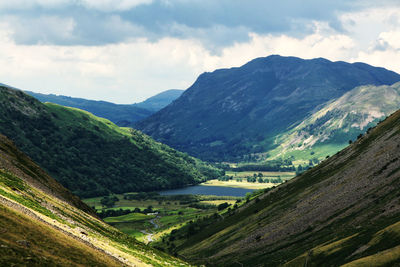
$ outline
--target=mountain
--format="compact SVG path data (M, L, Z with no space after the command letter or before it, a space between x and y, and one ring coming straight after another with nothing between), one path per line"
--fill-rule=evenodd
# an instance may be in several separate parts
M276 149L268 152L271 158L290 158L294 159L325 158L326 155L335 153L348 145L349 140L355 140L359 134L365 132L368 128L373 127L380 121L400 108L400 82L392 85L375 86L369 85L357 87L335 100L329 102L313 113L298 125L287 132L277 136L275 142L278 145Z
M183 90L168 90L149 98L142 102L134 104L116 104L104 101L98 101L53 94L44 94L27 91L25 92L42 102L49 102L69 107L78 108L89 112L97 116L108 119L119 126L131 126L136 122L141 120L168 105L182 94Z
M70 107L78 108L89 112L97 116L108 119L114 123L120 126L128 126L135 122L143 119L151 115L153 111L133 105L128 105L116 104L104 101L100 101L90 100L79 98L75 98L61 95L47 94L36 93L29 91L25 92L42 102L48 102Z
M37 165L15 147L13 143L5 137L0 134L0 247L0 266L189 266L185 262L144 245L138 242L133 238L120 232L92 215L92 211L82 202L48 175Z
M143 121L137 123L136 127L159 141L203 159L215 161L243 159L243 155L268 151L276 147L274 143L276 135L286 132L292 126L301 122L320 105L337 98L354 88L361 85L390 85L400 80L400 75L391 71L361 63L332 62L328 60L320 58L308 60L292 57L275 56L257 58L238 68L222 69L200 75L194 84L172 103Z
M189 224L165 238L169 244L181 257L193 263L211 266L371 266L398 266L400 261L400 110L399 110L346 148L313 168L287 182L256 196L247 203L224 213L215 215Z
M149 98L142 102L134 104L134 106L148 110L155 112L156 112L168 105L180 96L184 91L185 90L171 89L166 91L165 91L158 94Z
M117 193L175 188L198 183L207 179L221 175L220 171L198 160L155 141L138 131L128 128L121 128L106 119L99 118L87 112L50 103L43 104L34 98L20 91L0 86L0 132L13 140L18 147L48 172L63 185L80 197L86 197L106 195L111 192Z

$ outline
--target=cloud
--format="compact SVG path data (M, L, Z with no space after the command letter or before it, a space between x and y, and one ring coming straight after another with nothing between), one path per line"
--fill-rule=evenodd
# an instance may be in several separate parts
M140 101L161 91L172 88L183 89L189 87L202 72L222 68L237 67L255 58L275 54L305 58L324 57L334 61L339 60L352 62L360 61L400 72L400 9L391 1L382 1L380 8L373 2L362 2L306 0L301 3L287 0L277 2L224 0L218 1L202 0L165 0L117 2L114 7L107 7L111 1L73 1L16 0L20 4L31 5L27 10L7 8L3 2L0 6L0 81L20 88L46 93L55 93L94 99L100 99L121 103L130 103Z
M62 18L54 16L44 16L28 19L17 17L12 15L2 17L0 20L2 27L8 30L12 38L16 43L29 44L45 43L43 44L58 42L65 43L69 43L73 42L75 38L74 33L76 23L74 19L70 17L64 17Z
M245 42L249 40L248 32L254 32L260 34L288 34L300 37L311 33L310 25L314 20L328 22L335 31L341 31L341 23L336 15L346 10L359 9L359 5L342 0L328 2L316 0L297 1L287 0L276 1L254 0L249 1L229 0L190 0L176 0L172 1L158 0L76 0L72 1L62 0L16 0L14 1L3 1L0 5L0 12L5 16L13 16L23 21L34 20L38 17L57 17L61 20L72 18L76 24L73 38L68 39L58 38L51 29L47 33L48 27L43 28L40 35L36 38L38 42L44 42L59 45L94 45L115 43L138 37L137 31L120 31L118 26L122 24L142 29L140 36L155 41L169 37L185 39L196 38L208 47L215 49L238 42ZM38 31L35 24L24 23L24 29L14 27L15 36L22 35L27 31ZM119 17L121 24L109 24L112 30L105 31L104 21L108 21L113 17ZM16 38L17 42L21 44L30 44L32 39ZM95 37L91 42L84 36Z
M139 5L146 4L151 4L153 0L81 0L77 1L77 3L82 5L89 9L92 8L100 10L104 12L121 11L129 10Z

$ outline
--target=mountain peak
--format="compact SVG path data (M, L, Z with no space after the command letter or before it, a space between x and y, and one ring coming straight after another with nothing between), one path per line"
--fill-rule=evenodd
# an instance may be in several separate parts
M285 57L276 55L265 57L257 58L237 68L215 70L214 72L202 74L190 88L179 98L173 103L161 111L138 123L137 127L158 140L166 143L178 149L208 160L239 160L243 155L268 151L274 146L274 136L278 133L286 130L291 126L301 121L320 105L337 98L354 88L361 85L375 85L392 84L400 80L400 75L390 71L365 64L338 62L334 62L321 58L304 60L296 57Z

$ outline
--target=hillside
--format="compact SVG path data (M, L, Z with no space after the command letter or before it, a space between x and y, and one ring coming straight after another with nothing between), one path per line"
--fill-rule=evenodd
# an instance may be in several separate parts
M176 99L184 92L184 90L172 89L168 90L167 90L149 98L142 102L133 104L134 106L146 109L151 111L156 112L168 105Z
M26 93L34 97L40 101L44 103L49 102L57 104L64 106L78 108L89 112L93 114L102 118L105 118L120 126L128 126L149 116L154 112L134 105L130 105L116 104L104 101L97 101L70 97L61 95L47 94L35 93L30 91L26 91Z
M201 220L185 227L172 235L169 246L177 251L180 256L192 262L205 264L209 266L340 266L398 266L400 259L400 110L395 113L348 147L299 176L255 198L248 203L221 216L213 216L206 220Z
M189 266L185 262L148 247L140 243L80 209L85 209L90 212L86 205L59 184L16 148L12 142L0 134L0 246L0 266L7 266Z
M303 120L320 105L337 98L354 88L361 85L375 85L392 84L400 80L400 75L382 68L374 67L361 63L332 62L321 58L308 60L292 57L271 56L264 58L257 58L238 68L222 69L200 75L194 84L170 105L137 124L137 128L148 134L157 140L167 144L179 150L204 159L217 161L228 160L240 160L245 154L264 152L275 148L274 139L276 135L287 131L289 127Z
M61 95L34 93L36 92L26 91L26 93L34 97L43 103L48 102L58 104L64 106L78 108L89 112L99 117L108 119L117 125L125 127L127 126L131 126L136 122L146 118L169 104L182 94L183 90L175 90L171 89L160 93L145 100L145 101L133 104L116 104L104 101L99 101L70 97Z
M271 158L290 158L294 159L323 158L327 155L332 154L347 146L350 140L354 141L360 133L364 133L368 128L373 127L381 120L388 116L400 108L400 82L389 86L385 85L381 86L374 86L370 85L358 87L346 93L341 97L326 104L309 116L297 126L282 134L277 136L275 142L279 146L275 149L268 152Z
M156 142L147 136L133 129L118 127L106 119L101 119L87 112L50 103L44 104L20 91L0 86L0 132L13 140L18 147L48 172L63 185L80 197L88 197L106 195L110 192L117 193L175 188L197 183L212 177L220 175L219 171L200 161L165 145Z

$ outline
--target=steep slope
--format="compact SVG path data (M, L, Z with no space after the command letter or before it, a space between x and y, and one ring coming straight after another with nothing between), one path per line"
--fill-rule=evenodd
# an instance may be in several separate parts
M351 145L303 174L263 194L238 209L225 214L224 218L215 216L208 220L201 220L175 233L173 239L179 255L191 261L212 266L275 266L279 265L296 266L338 266L344 264L348 266L397 266L400 261L400 112L398 111Z
M291 130L281 135L277 136L275 143L279 145L276 149L268 152L271 158L275 158L279 157L297 159L304 159L315 157L320 159L325 157L326 155L333 154L348 145L349 140L355 140L359 134L365 132L368 128L373 127L382 119L391 114L400 108L400 82L389 86L373 86L371 85L358 87L346 93L341 97L324 105Z
M187 264L170 256L147 247L78 208L87 208L85 204L50 177L26 156L15 148L12 142L0 135L0 246L0 266L179 266L187 266Z
M156 112L168 105L176 99L181 96L181 95L184 91L185 90L171 89L167 90L149 98L142 102L134 104L134 106L142 108Z
M288 127L300 122L312 111L321 104L339 97L357 86L369 84L373 85L392 84L400 80L400 75L382 68L377 68L361 63L332 62L321 58L308 60L292 57L270 56L265 58L258 58L238 68L222 69L200 75L194 84L183 93L181 97L165 108L137 124L138 128L152 137L177 149L207 160L237 160L246 154L270 150L274 147L273 137L278 134L287 131Z
M36 93L29 91L25 92L42 102L49 102L65 106L70 107L78 108L89 112L97 116L108 119L114 123L120 126L128 126L149 116L154 113L154 111L134 105L128 105L116 104L104 101L97 101L70 97L61 95L47 94Z
M44 104L18 90L0 87L0 132L13 140L18 147L45 169L63 185L79 196L88 197L108 194L109 192L120 193L132 191L143 191L181 187L185 185L197 183L211 177L219 176L219 171L187 155L174 150L165 145L156 142L147 136L135 130L128 128L120 128L107 120L96 117L87 112L50 103Z

